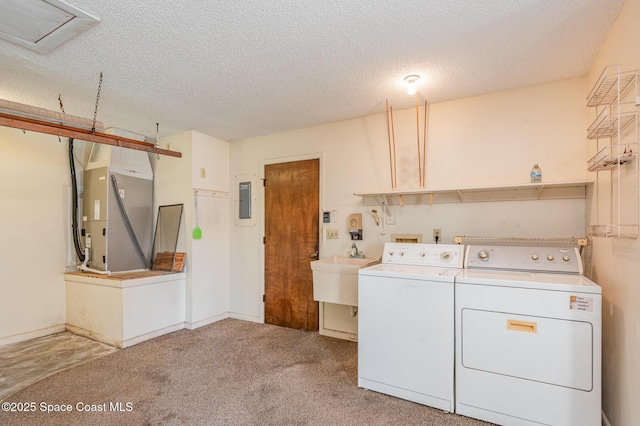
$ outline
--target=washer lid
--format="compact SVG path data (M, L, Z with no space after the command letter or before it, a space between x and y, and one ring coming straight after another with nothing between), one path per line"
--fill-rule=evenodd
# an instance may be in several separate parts
M589 293L602 294L601 287L594 282L581 275L552 274L548 273L526 272L511 271L477 270L463 269L456 277L456 283L520 288Z
M359 277L368 276L373 276L391 278L396 278L411 279L427 281L454 282L454 278L462 269L456 269L436 267L431 267L408 265L386 264L383 263L357 270Z

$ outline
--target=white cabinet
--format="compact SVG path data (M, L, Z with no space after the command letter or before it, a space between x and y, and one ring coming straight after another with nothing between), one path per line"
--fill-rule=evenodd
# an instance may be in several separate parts
M68 331L120 348L125 348L162 335L184 328L185 316L185 296L186 274L182 273L150 275L143 273L116 274L109 276L81 273L65 273L66 297L66 326Z

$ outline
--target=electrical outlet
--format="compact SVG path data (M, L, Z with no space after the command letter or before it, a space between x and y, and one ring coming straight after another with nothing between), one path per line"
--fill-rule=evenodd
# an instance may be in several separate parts
M202 178L206 178L206 169L204 168L200 168L200 177Z
M433 229L433 241L436 242L440 242L441 240L441 229Z
M326 233L326 238L329 239L338 239L339 237L338 233L339 233L338 229L334 228L327 228Z
M394 225L395 223L395 210L394 206L389 206L388 204L386 207L386 214L384 214L385 218L385 224L390 225ZM383 209L385 208L383 205Z

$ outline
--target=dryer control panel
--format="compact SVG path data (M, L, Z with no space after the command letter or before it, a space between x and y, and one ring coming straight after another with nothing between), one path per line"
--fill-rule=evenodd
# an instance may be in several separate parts
M460 245L436 244L387 243L385 243L382 260L382 263L391 264L441 267L462 268L463 264L464 246Z
M466 250L464 266L466 268L537 272L575 274L582 275L583 271L580 253L576 247L554 247L532 246L491 246L469 245Z

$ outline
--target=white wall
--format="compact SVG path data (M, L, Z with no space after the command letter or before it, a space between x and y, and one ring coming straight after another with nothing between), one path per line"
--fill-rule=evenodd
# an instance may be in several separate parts
M229 195L229 146L228 142L195 132L191 132L193 152L192 165L192 187L207 190L198 192L198 219L203 237L199 240L191 239L193 252L193 275L192 323L188 328L194 328L227 317L229 310L229 221L230 202ZM187 229L192 230L195 225L195 210L193 210L191 226ZM205 169L204 178L200 172Z
M636 239L630 240L599 238L594 238L590 270L587 274L603 287L603 411L610 425L615 426L626 426L637 425L640 419L640 319L640 241ZM620 13L589 73L587 90L592 88L605 66L619 63L623 71L640 69L640 0L626 0ZM626 206L624 214L635 219L636 225L640 219L635 216L633 201L635 196L630 188L624 189L623 200L632 200ZM596 224L596 201L591 199L590 212L590 224ZM600 178L606 189L609 179L609 174L600 172ZM589 155L595 154L595 141L588 141ZM595 118L595 111L590 111L590 115L584 126L588 126ZM607 211L608 207L605 196L605 202L601 199L600 211Z
M337 210L337 227L340 233L339 240L321 240L321 257L347 253L350 246L346 222L350 213L363 213L364 238L357 246L368 256L380 255L385 241L389 241L391 233L423 233L423 242L431 242L432 228L442 228L443 242L451 242L455 235L514 237L568 237L585 235L585 200L497 202L489 203L395 206L395 225L375 227L370 206L365 206L355 192L370 192L390 189L387 131L384 113L321 126L231 143L230 172L232 176L253 173L263 178L262 163L288 161L299 156L320 155L322 171L321 190L322 210ZM584 139L587 110L584 104L586 79L575 79L445 103L430 105L426 184L431 189L528 183L530 168L536 160L543 170L543 181L552 182L582 180L586 177ZM231 226L231 272L230 309L233 315L259 321L262 309L263 267L261 255L263 202L262 191L258 200L260 221L253 227ZM398 158L397 187L402 190L417 189L419 185L417 160L415 110L394 112Z
M182 153L182 158L163 156L158 159L152 158L152 164L154 171L154 199L153 204L155 209L154 216L154 223L158 207L162 205L183 204L183 215L177 247L177 251L187 253L190 233L190 224L192 212L192 154L191 131L165 137L161 141L161 147ZM187 266L189 272L191 259L187 257ZM187 288L187 301L189 298L189 288ZM190 314L187 309L187 318Z
M163 138L160 143L163 148L169 148L182 153L182 158L163 157L154 161L155 179L154 205L173 204L184 204L183 220L177 250L187 252L186 315L186 328L195 328L228 317L229 305L229 174L228 170L229 158L229 150L227 142L192 131L182 133ZM194 189L198 189L198 222L202 232L202 238L197 240L192 239L192 231L195 226L196 216L194 198ZM204 168L204 178L200 170Z
M57 137L30 132L24 133L20 130L0 126L0 197L2 201L0 212L0 293L0 346L7 344L64 330L65 318L65 288L63 276L66 264L71 261L71 245L68 239L70 223L71 182L69 172L67 138L59 142ZM82 159L84 142L76 141L76 149ZM77 165L80 184L83 172Z

